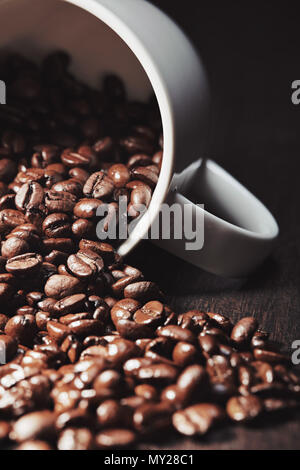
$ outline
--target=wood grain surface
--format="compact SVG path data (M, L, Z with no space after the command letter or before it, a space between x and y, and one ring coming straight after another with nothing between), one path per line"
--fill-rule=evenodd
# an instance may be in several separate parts
M281 6L266 0L262 2L190 0L178 3L172 0L163 0L155 2L179 23L193 40L202 56L207 69L212 91L212 111L210 119L210 137L208 155L213 158L244 184L267 205L279 222L281 233L273 254L249 279L239 280L217 278L189 265L146 242L138 247L128 260L143 268L149 278L157 281L168 294L170 302L178 313L193 308L222 312L235 320L248 314L256 316L264 329L272 332L272 337L290 350L293 341L300 338L300 108L291 103L291 82L300 78L299 31L298 21L300 9L291 8L290 2L281 2ZM271 418L259 425L250 427L232 426L218 430L205 439L193 440L169 436L160 446L150 443L146 448L157 449L300 449L300 413Z

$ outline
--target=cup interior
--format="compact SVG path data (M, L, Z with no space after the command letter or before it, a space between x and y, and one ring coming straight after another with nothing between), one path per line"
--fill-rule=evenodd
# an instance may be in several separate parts
M60 0L0 0L0 39L1 47L0 54L5 54L10 51L23 53L27 57L37 61L53 50L62 49L68 51L72 56L73 60L71 70L82 80L92 86L99 86L103 75L109 73L115 73L123 78L126 85L129 99L143 101L149 99L153 89L148 75L136 56L120 36L110 27L93 14L86 10L88 2L73 0L66 1ZM168 163L164 159L158 184L154 192L148 211L152 216L142 218L131 235L119 248L120 254L125 255L133 248L147 231L155 215L167 192L171 176L172 162L172 152L168 151ZM82 7L77 6L68 1L80 3ZM164 118L163 123L171 120Z

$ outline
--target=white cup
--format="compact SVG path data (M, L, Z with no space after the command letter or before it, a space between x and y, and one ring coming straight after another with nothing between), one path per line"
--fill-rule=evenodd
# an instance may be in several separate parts
M0 0L0 40L3 51L9 49L20 51L33 58L40 58L53 49L67 49L73 57L73 71L90 84L97 85L102 74L109 72L118 73L125 81L130 97L136 99L148 98L151 91L155 92L162 117L164 140L164 153L160 177L147 213L147 217L143 217L129 237L119 248L120 254L127 255L148 231L156 218L162 202L193 205L191 214L194 219L199 211L204 218L204 246L197 250L186 250L186 239L161 240L157 242L167 250L195 265L217 274L234 277L248 274L268 255L278 234L278 227L272 215L256 198L214 162L198 159L204 154L206 121L209 93L204 69L200 59L189 41L179 28L164 13L144 0ZM194 205L188 198L192 192L194 201L205 204L203 208ZM206 204L220 215L220 217L204 209Z

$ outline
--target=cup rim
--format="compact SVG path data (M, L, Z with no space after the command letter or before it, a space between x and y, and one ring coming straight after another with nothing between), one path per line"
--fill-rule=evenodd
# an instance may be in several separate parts
M133 53L143 68L150 82L158 103L162 122L164 142L162 164L160 173L157 185L153 193L152 198L147 211L147 217L142 217L125 241L118 247L118 252L122 257L129 253L143 238L147 233L151 225L154 221L159 211L161 205L168 193L174 167L175 143L175 132L172 106L166 84L163 79L149 50L145 49L142 39L115 13L108 7L102 4L100 0L63 0L80 8L95 16L109 27L115 33L120 37Z

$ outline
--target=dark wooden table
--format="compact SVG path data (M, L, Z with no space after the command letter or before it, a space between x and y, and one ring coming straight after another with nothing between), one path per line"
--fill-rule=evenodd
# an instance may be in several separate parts
M191 37L202 56L207 69L212 90L212 110L209 155L222 165L243 183L268 206L279 222L281 234L273 254L248 280L221 279L195 268L149 244L138 247L130 257L131 262L143 267L149 279L156 280L169 295L172 306L180 313L192 308L222 312L235 320L247 314L256 315L264 329L273 332L273 337L289 348L295 339L300 339L300 120L300 108L291 103L291 81L300 79L299 30L298 23L300 8L296 9L287 2L280 7L272 1L251 2L239 1L189 0L177 3L173 0L156 0L157 4L174 18ZM300 449L300 422L298 413L291 416L270 419L262 425L254 427L233 426L216 431L206 438L198 440L171 438L159 447L165 449ZM153 444L150 448L160 448Z

